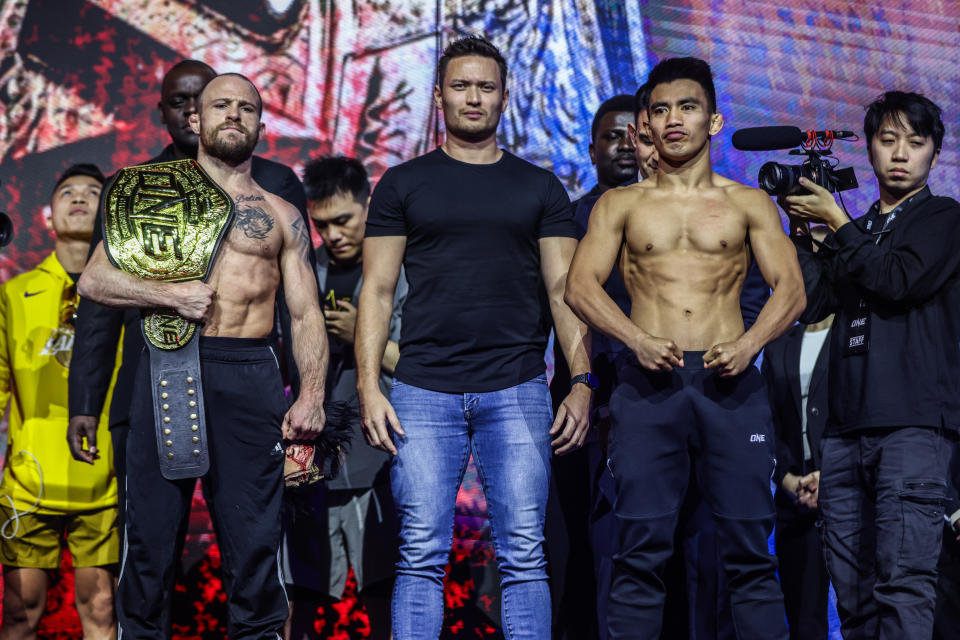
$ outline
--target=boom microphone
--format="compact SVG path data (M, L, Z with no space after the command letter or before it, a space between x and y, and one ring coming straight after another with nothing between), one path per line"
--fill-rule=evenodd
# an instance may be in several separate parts
M768 126L741 129L733 133L732 140L733 145L737 150L750 151L760 151L790 149L801 146L807 141L807 132L793 126ZM856 136L853 132L841 130L826 130L822 131L815 131L814 134L818 140L851 138Z

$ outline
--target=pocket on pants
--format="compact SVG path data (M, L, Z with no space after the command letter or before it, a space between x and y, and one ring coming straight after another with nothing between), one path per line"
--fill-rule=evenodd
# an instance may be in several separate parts
M898 494L901 511L902 536L899 557L899 565L906 570L926 572L935 568L939 555L938 551L942 534L946 489L946 485L940 481L929 479L908 479L903 482L903 487Z

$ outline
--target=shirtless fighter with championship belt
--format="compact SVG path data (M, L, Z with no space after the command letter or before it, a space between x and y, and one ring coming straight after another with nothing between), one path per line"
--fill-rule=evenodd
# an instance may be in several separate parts
M141 358L134 388L128 451L126 543L118 586L117 607L121 635L139 639L168 637L167 602L173 586L177 529L185 525L196 478L200 476L221 550L231 638L276 638L288 611L277 559L280 542L285 441L313 441L324 427L323 403L327 345L314 276L308 258L311 237L296 207L262 189L250 176L250 157L263 129L261 97L251 82L239 74L223 74L210 81L201 93L199 113L190 116L190 127L201 136L197 161L186 160L128 168L120 172L105 197L105 233L79 283L80 294L106 305L141 308L149 358ZM274 322L274 298L282 281L292 322L293 352L302 380L300 395L289 411L276 360L266 341Z

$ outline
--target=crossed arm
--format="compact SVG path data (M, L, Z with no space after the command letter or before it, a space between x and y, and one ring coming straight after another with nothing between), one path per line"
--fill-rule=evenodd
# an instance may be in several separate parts
M78 282L78 293L83 297L107 306L144 308L173 307L178 314L189 320L203 321L212 304L215 289L198 280L178 283L143 279L125 272L113 266L108 259L102 241L95 249Z

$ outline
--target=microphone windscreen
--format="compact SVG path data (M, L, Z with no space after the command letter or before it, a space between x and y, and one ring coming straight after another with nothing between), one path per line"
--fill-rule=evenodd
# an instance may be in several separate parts
M741 129L733 133L732 144L736 149L746 151L759 151L789 149L799 146L805 138L800 129L794 126L767 126Z

